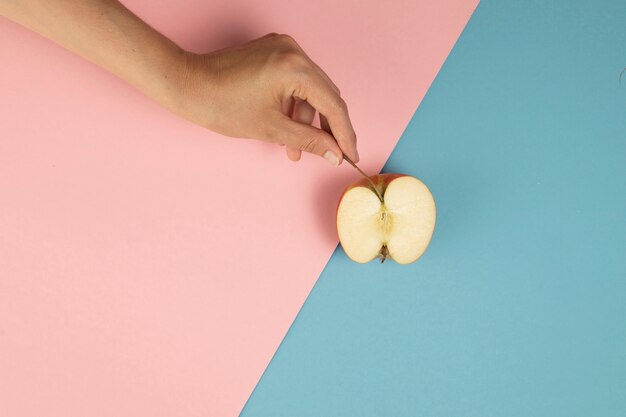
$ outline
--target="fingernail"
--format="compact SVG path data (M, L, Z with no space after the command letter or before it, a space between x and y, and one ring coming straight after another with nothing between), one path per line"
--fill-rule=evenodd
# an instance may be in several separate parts
M355 149L355 154L356 158L355 162L359 162L360 158L358 151L358 150Z
M329 150L325 152L326 153L322 156L332 165L335 166L335 167L339 165L339 160L337 156L331 151Z

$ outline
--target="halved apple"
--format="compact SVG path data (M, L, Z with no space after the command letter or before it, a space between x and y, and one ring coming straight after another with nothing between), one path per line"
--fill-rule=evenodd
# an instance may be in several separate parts
M401 264L409 264L420 258L430 242L436 222L436 209L433 197L427 186L415 177L402 174L381 174L371 177L371 182L365 178L347 187L340 200L337 210L337 228L340 241L347 255L353 260L360 263L366 263L378 257L383 261L388 257Z

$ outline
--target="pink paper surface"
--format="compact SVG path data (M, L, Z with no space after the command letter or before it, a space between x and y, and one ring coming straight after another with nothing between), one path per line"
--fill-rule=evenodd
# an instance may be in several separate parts
M3 18L0 27L0 415L9 416L234 416L239 413L337 244L333 213L343 187L358 177L346 163L336 170L321 159L306 154L298 165L287 160L282 147L252 141L224 138L177 118L106 72ZM132 1L124 4L181 45L199 52L244 41L272 32L290 33L335 81L347 101L358 138L363 169L373 173L379 171L477 4L477 0L368 2L352 1Z

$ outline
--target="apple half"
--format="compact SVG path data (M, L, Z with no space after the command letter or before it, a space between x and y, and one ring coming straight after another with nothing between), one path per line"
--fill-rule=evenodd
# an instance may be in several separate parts
M367 179L365 178L348 186L342 195L337 208L337 228L340 242L349 258L360 263L366 263L378 257L383 261L389 257L400 264L408 264L414 262L422 256L431 240L436 220L436 209L433 197L429 189L417 178L402 174L380 174Z

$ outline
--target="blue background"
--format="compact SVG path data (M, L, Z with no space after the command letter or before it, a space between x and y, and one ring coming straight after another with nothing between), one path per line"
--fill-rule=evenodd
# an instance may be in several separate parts
M422 259L409 267L388 263L354 264L338 247L241 415L245 417L278 416L626 416L626 75L620 85L619 74L626 65L626 1L485 1L480 4L383 170L419 176L432 190L438 206L438 222L432 244Z

